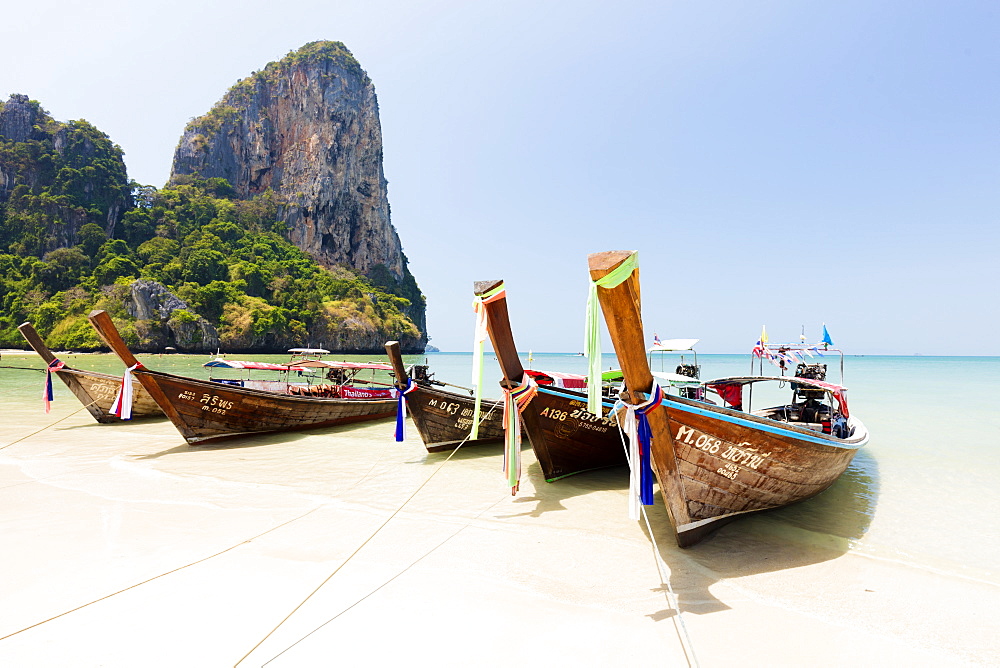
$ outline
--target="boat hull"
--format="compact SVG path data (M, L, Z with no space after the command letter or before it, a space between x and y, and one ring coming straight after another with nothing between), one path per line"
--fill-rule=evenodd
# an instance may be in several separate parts
M809 498L828 488L845 470L857 452L868 440L867 431L859 421L852 419L853 434L849 439L841 439L776 421L670 395L664 401L687 517L676 526L680 546L693 544L725 522L742 514L781 507ZM660 469L659 457L664 456L654 440L653 451L654 461Z
M112 375L69 368L55 372L86 407L98 422L103 423L122 422L119 417L111 413L112 406L121 384L121 378ZM138 382L133 380L133 395L132 418L163 417L164 413L148 393Z
M550 482L582 472L627 464L623 440L613 417L609 417L611 404L605 402L601 418L588 412L586 395L558 388L539 387L536 395L522 413L523 427L543 472L546 481Z
M134 372L141 384L156 401L189 444L247 435L324 427L392 417L395 413L396 400L329 399L288 395L200 380L153 371L140 369Z
M428 452L438 452L452 450L460 445L464 446L497 443L504 439L503 418L503 403L495 400L483 400L480 407L481 417L477 439L468 441L475 412L475 399L470 396L431 387L420 386L406 395L407 409Z

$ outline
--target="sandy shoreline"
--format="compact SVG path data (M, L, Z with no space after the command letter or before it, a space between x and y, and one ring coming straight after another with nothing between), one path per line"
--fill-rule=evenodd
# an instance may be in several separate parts
M766 514L731 525L702 545L682 552L669 539L661 505L649 512L660 560L681 603L679 616L661 582L656 555L644 525L626 519L624 474L612 470L546 484L529 449L524 450L526 481L514 499L503 487L500 448L469 448L442 465L447 455L427 455L414 432L403 445L391 441L392 422L259 438L212 448L187 447L165 419L100 426L82 412L0 451L0 510L4 540L0 621L0 664L23 666L233 666L276 628L240 665L303 666L429 659L440 665L614 665L636 661L688 666L685 646L702 667L737 662L774 666L909 665L988 665L1000 659L992 617L1000 602L996 586L855 554L842 545L813 540L806 530L794 545L776 537ZM41 419L4 426L0 447L27 435L46 423ZM53 422L76 409L65 403L44 419ZM278 624L313 592L313 596L283 624Z

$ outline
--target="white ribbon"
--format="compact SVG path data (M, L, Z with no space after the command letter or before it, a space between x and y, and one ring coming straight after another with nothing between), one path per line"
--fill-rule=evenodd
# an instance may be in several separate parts
M654 385L650 393L650 397L644 402L632 405L619 398L612 410L612 414L618 414L619 426L629 439L628 454L628 463L630 471L628 502L629 518L637 521L641 516L641 497L640 493L641 475L638 430L638 420L636 416L636 409L642 409L652 404L657 394L656 389L657 384L654 379ZM622 407L626 410L623 418L619 412Z
M136 364L127 368L123 375L120 387L111 408L111 413L118 416L123 420L127 420L131 419L133 399L133 394L132 371L141 366L138 362Z

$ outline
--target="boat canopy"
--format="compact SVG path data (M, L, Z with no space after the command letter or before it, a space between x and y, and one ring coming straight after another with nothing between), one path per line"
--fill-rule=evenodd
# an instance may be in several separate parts
M581 389L586 388L586 376L578 374L554 372L525 369L524 372L534 379L538 384L544 386L548 385L561 388L570 389Z
M289 353L300 355L307 355L314 354L318 355L323 354L329 354L330 351L324 349L302 348L293 348L288 350Z
M652 346L649 347L647 352L676 352L693 350L694 345L698 343L700 339L667 339L669 340L658 341L654 342Z
M290 366L286 364L277 364L264 362L229 360L220 358L216 358L204 364L203 367L215 367L220 368L243 369L268 370L275 371L302 370L301 365Z
M680 374L667 372L651 372L652 376L662 383L675 387L695 387L703 384L699 379ZM611 370L602 373L602 381L623 381L623 374L621 370Z
M706 381L705 385L721 396L726 396L728 388L739 387L749 384L764 381L790 382L795 384L809 386L821 389L831 393L837 401L840 407L840 411L845 418L850 417L846 397L847 387L817 380L792 376L739 376L720 378Z
M652 376L658 380L665 382L671 386L676 387L696 387L702 385L702 381L696 378L675 373L663 372L651 372Z
M305 360L297 362L289 368L325 368L338 369L359 370L368 369L390 371L394 370L391 365L384 363L372 363L374 362L360 363L341 361L313 360Z

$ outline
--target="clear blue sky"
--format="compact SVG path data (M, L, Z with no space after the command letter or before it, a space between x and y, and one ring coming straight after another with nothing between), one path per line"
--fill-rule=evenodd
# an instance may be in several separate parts
M130 176L140 182L163 186L176 143L187 120L206 112L236 80L314 39L343 40L372 78L379 98L392 219L427 301L431 343L444 350L470 350L472 281L505 277L517 345L539 351L578 351L582 346L588 252L639 248L648 336L701 338L702 352L748 352L765 323L772 340L796 338L802 324L813 339L825 321L837 343L853 354L1000 354L1000 2L894 2L771 2L387 2L77 2L40 1L6 6L1 31L0 95L27 93L60 120L86 118L123 147Z

